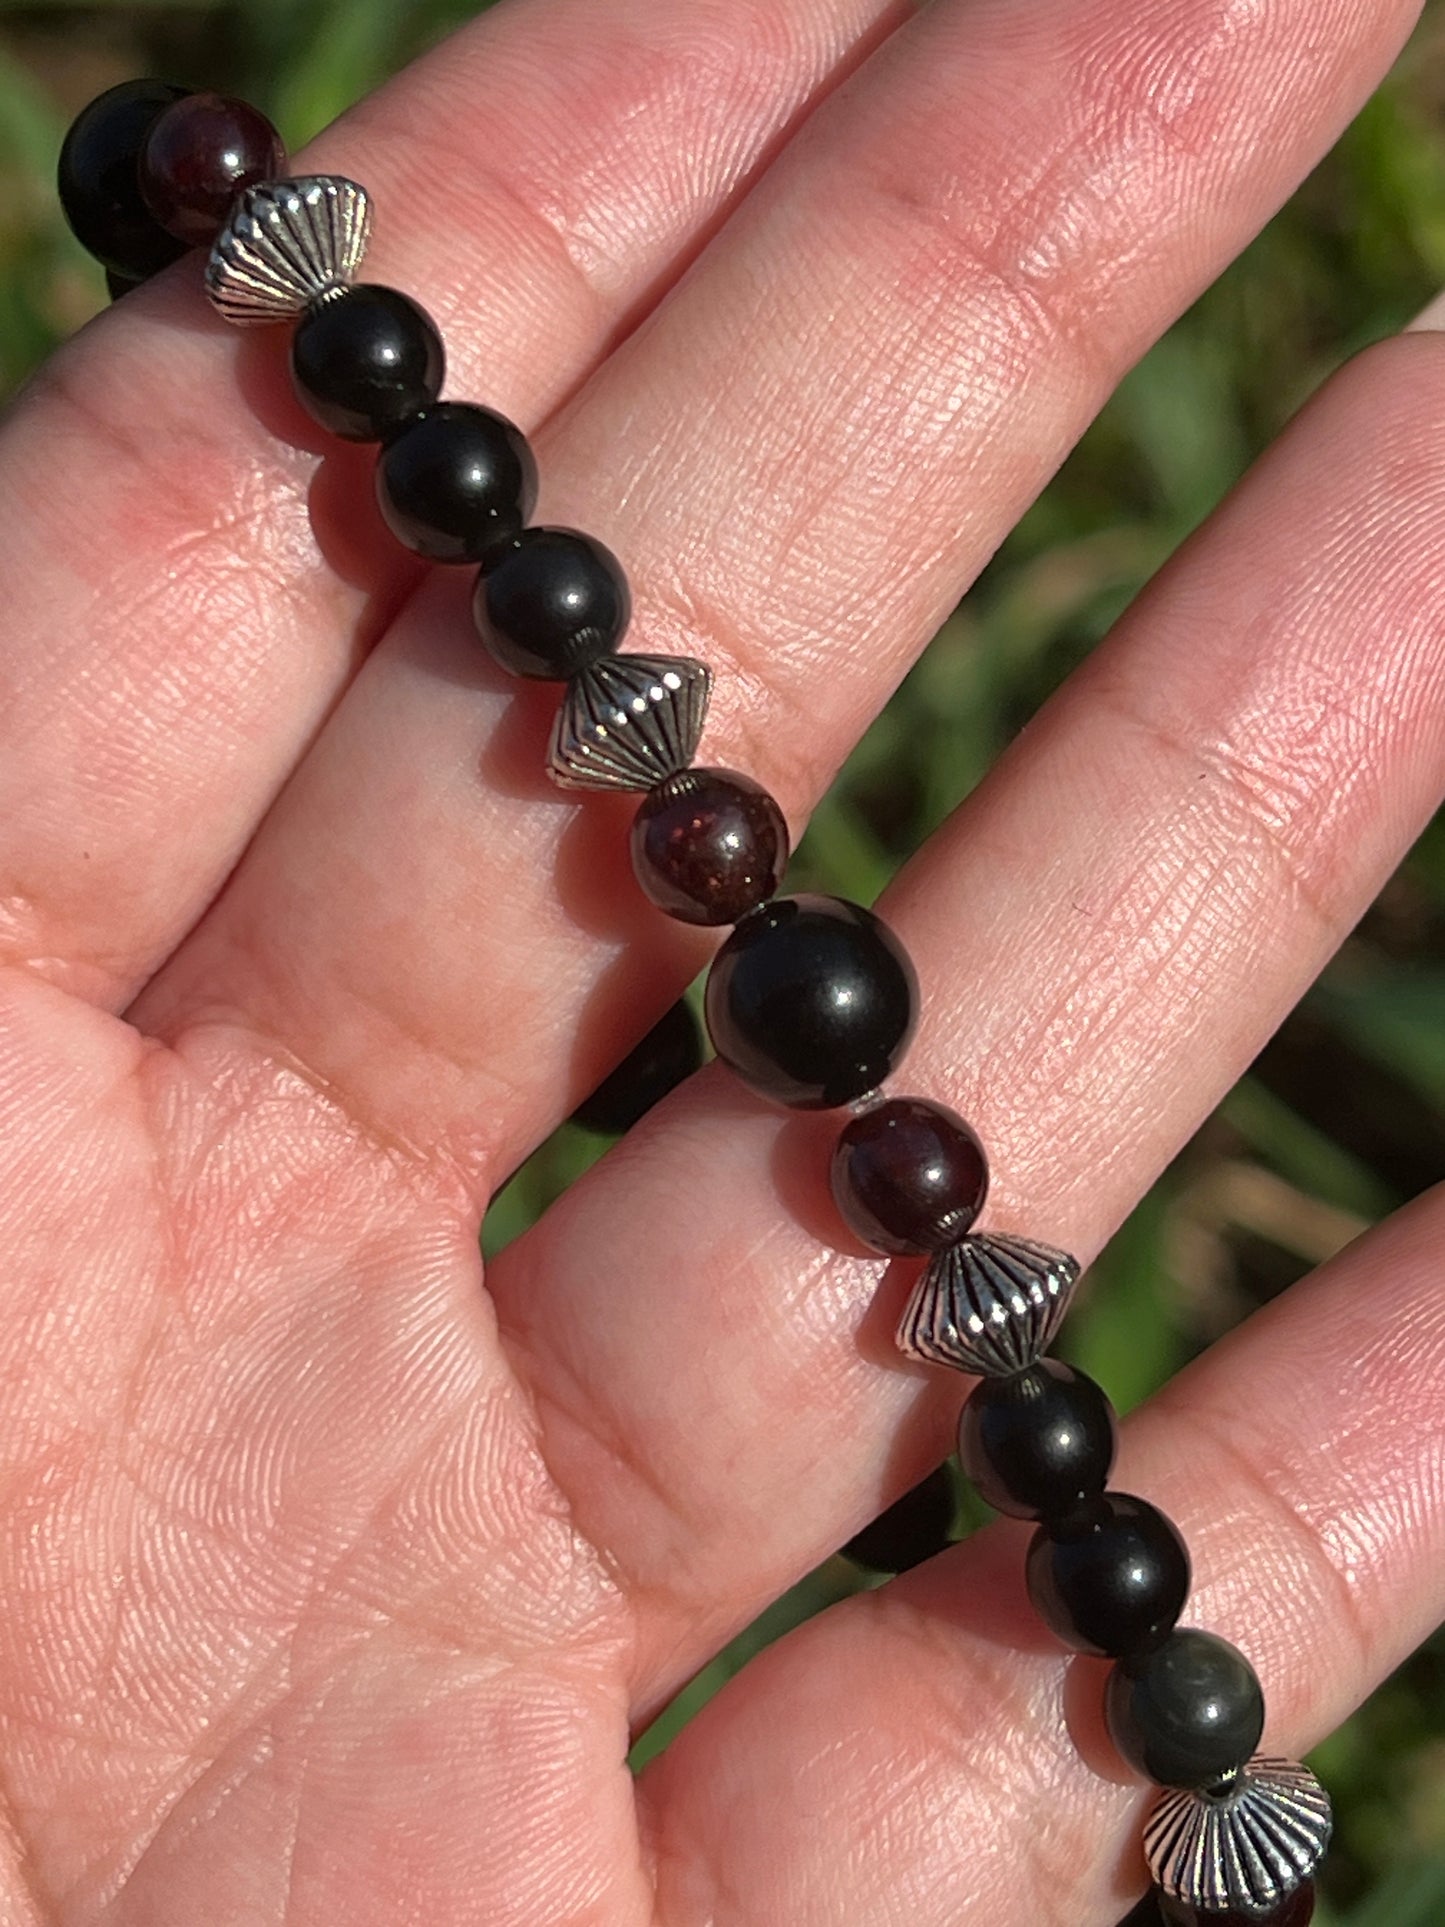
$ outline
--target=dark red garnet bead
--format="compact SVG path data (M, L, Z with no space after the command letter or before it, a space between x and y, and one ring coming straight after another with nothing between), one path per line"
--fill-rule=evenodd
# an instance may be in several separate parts
M279 135L267 118L250 104L214 93L196 93L177 101L156 119L142 149L139 170L140 190L152 214L171 235L191 246L211 244L224 224L236 195L248 187L284 175L287 154Z
M860 1239L874 1249L890 1255L926 1255L950 1246L965 1235L983 1208L990 1179L985 1151L972 1128L950 1108L928 1100L908 1097L886 1100L851 1120L841 1132L832 1159L831 1187L840 1212Z
M1313 1881L1305 1881L1278 1909L1264 1916L1231 1910L1226 1912L1206 1912L1161 1894L1158 1898L1158 1917L1165 1927L1309 1927L1315 1911L1316 1890Z
M669 778L649 791L637 813L630 838L634 870L642 890L655 905L681 921L708 927L735 923L775 895L789 856L789 834L781 809L769 792L750 777L730 770L692 768Z

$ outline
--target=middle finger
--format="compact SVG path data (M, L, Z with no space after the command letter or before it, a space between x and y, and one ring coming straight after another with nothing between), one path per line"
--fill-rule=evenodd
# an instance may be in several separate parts
M1386 341L1349 363L1313 401L889 889L882 905L928 987L922 1026L899 1085L952 1103L977 1126L996 1165L985 1222L1090 1256L1250 1062L1378 890L1445 787L1445 571L1440 562L1445 517L1445 340L1438 334ZM960 1401L956 1376L904 1365L891 1334L911 1279L836 1249L849 1236L829 1204L826 1167L837 1119L785 1120L716 1066L674 1092L492 1265L488 1281L518 1367L539 1398L549 1464L586 1539L604 1548L638 1606L637 1693L642 1710L943 1455Z
M1158 0L1144 9L1114 0L945 0L895 35L807 127L669 300L602 370L543 442L544 519L592 528L628 561L637 593L634 647L703 656L723 673L703 760L739 764L767 782L796 821L949 607L1136 356L1275 208L1377 82L1415 13L1408 0ZM140 1005L142 1025L172 1037L198 1021L233 1023L285 1047L370 1124L437 1153L482 1194L590 1085L700 961L700 941L647 911L624 868L625 805L584 810L546 790L540 747L557 692L507 688L470 639L463 583L439 577L365 668L220 903Z

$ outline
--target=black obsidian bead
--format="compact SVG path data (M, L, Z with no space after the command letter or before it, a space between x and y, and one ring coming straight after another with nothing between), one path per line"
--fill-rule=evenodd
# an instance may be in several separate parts
M951 1545L957 1507L954 1480L950 1466L946 1462L880 1514L841 1549L845 1557L875 1572L897 1574L911 1569Z
M1097 1501L1083 1505L1074 1514L1041 1527L1030 1544L1026 1568L1028 1588L1036 1610L1062 1642L1089 1654L1118 1658L1139 1653L1163 1641L1177 1621L1188 1593L1192 1567L1186 1547L1174 1524L1149 1503L1126 1493L1106 1493Z
M493 552L478 578L473 607L478 631L492 656L510 673L541 680L565 681L618 647L631 615L630 588L619 560L597 539L568 528L540 527L525 530L516 541Z
M831 1177L833 1195L842 1215L859 1238L874 1249L890 1255L927 1255L958 1242L979 1215L987 1196L989 1173L983 1146L969 1125L948 1107L917 1097L889 1099L850 1121L841 1132L832 1158Z
M705 992L705 1017L716 1052L753 1089L772 1100L803 1110L842 1106L879 1086L901 1061L916 1027L919 985L911 962L896 936L872 912L838 898L810 894L776 900L754 912L734 930L713 961Z
M985 1378L975 1387L961 1413L958 1442L961 1465L988 1504L1004 1513L1023 1518L1059 1519L1077 1513L1084 1500L1103 1494L1117 1449L1117 1419L1109 1400L1093 1380L1060 1360L1047 1357L1028 1370L1007 1378Z
M66 134L58 165L58 193L67 221L83 246L107 268L133 282L145 279L185 254L186 246L163 228L144 202L139 181L139 161L146 138L162 113L186 94L184 89L154 80L135 80L111 88L83 109Z
M704 1056L701 1028L689 1003L680 1000L573 1113L574 1121L598 1133L621 1134L632 1128L653 1106L700 1067Z
M735 923L772 897L781 881L789 855L789 834L780 807L767 790L748 776L730 770L690 768L656 786L643 798L632 827L631 852L636 879L652 903L680 920L705 927Z
M1243 1913L1236 1910L1206 1912L1161 1893L1157 1897L1157 1909L1152 1918L1160 1927L1308 1927L1314 1916L1316 1893L1314 1882L1307 1880L1279 1907L1264 1915Z
M1105 1697L1106 1720L1115 1745L1129 1764L1161 1785L1207 1789L1243 1764L1258 1749L1265 1713L1262 1689L1251 1664L1237 1648L1216 1635L1194 1628L1176 1628L1160 1643L1117 1664L1109 1676Z
M521 430L500 415L477 405L438 401L397 430L380 452L376 473L377 496L382 515L400 542L429 560L446 563L477 563L501 544L516 540L536 506L538 477L534 456Z
M292 339L292 372L299 400L320 424L344 439L360 442L379 441L436 400L445 375L444 347L434 323L420 306L397 290L373 284L359 284L315 300L299 321Z
M196 93L174 102L155 120L140 155L139 178L143 199L158 222L188 247L212 243L226 221L235 195L253 185L285 174L286 152L277 130L259 110L245 102L213 93Z

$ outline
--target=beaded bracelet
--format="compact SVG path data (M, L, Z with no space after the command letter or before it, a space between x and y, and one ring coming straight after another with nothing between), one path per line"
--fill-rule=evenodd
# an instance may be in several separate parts
M1158 1916L1172 1927L1305 1926L1331 1824L1329 1797L1304 1765L1254 1754L1264 1725L1263 1691L1248 1660L1218 1635L1178 1625L1191 1581L1190 1556L1175 1525L1144 1499L1108 1489L1118 1420L1101 1388L1048 1353L1079 1277L1068 1254L1010 1234L975 1231L990 1182L984 1148L963 1118L929 1098L882 1095L917 1025L918 978L898 938L871 910L829 895L777 895L790 850L779 804L746 774L695 764L711 691L711 670L693 658L617 653L631 615L622 565L598 540L572 529L530 526L538 479L529 443L512 423L479 405L439 400L446 360L437 327L406 294L355 280L371 230L366 190L340 175L285 178L285 151L269 121L244 103L141 80L110 90L80 114L60 161L60 197L77 235L105 265L118 295L200 243L211 245L205 288L220 313L237 325L294 322L290 359L298 399L325 428L350 441L379 444L375 483L383 517L403 545L429 560L478 567L473 613L485 648L510 673L566 684L550 740L549 774L565 788L643 793L631 833L632 866L644 894L665 913L693 925L732 928L708 972L704 1012L716 1053L753 1091L793 1109L850 1111L832 1154L832 1191L845 1221L872 1251L926 1260L897 1328L906 1355L979 1377L959 1422L959 1460L990 1506L1037 1525L1027 1556L1027 1589L1042 1618L1067 1647L1114 1661L1104 1694L1107 1726L1124 1760L1163 1789L1143 1829Z

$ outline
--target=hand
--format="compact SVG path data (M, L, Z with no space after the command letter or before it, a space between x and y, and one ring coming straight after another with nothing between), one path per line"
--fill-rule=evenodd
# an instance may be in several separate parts
M819 1169L828 1130L769 1111L714 1068L674 1095L481 1279L476 1228L489 1192L677 993L706 947L642 906L625 866L627 807L551 793L541 763L555 691L504 682L471 639L462 574L418 575L370 519L366 453L325 446L289 400L279 339L239 341L203 307L193 262L125 301L43 370L3 432L4 753L0 760L0 1208L7 1284L0 1399L0 1709L4 1923L124 1927L1105 1926L1139 1893L1142 1793L1097 1735L1098 1668L1066 1660L1023 1601L1020 1529L1005 1526L806 1625L745 1671L634 1787L627 1736L743 1622L944 1454L962 1387L890 1353L901 1279L837 1250ZM590 528L623 555L638 591L632 646L703 654L719 672L707 758L753 772L800 823L852 742L1127 365L1261 223L1369 93L1410 25L1408 4L941 0L917 16L890 0L533 0L496 11L357 110L306 159L364 179L380 212L369 275L413 291L445 326L456 393L540 427L544 518ZM920 966L926 1015L905 1083L961 1107L994 1155L993 1222L1090 1255L1249 1060L1379 887L1438 798L1445 761L1445 346L1425 333L1374 348L1333 381L890 891L884 908ZM1277 1751L1315 1741L1426 1633L1445 1600L1438 1194L1371 1235L1197 1364L1128 1426L1117 1480L1176 1516L1196 1555L1194 1619L1240 1641L1260 1667Z

